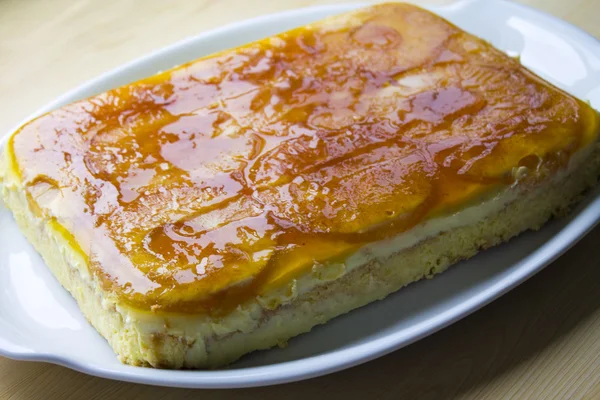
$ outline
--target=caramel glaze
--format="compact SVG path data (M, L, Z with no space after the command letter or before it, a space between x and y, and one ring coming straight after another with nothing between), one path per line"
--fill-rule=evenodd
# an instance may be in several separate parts
M344 15L199 60L48 113L24 126L10 141L16 166L37 211L64 228L106 290L134 308L159 312L222 313L305 272L315 264L339 261L366 244L395 235L430 217L443 214L513 182L512 169L523 164L533 171L564 166L573 152L595 139L596 114L587 105L543 82L514 60L429 12L405 4L384 4Z

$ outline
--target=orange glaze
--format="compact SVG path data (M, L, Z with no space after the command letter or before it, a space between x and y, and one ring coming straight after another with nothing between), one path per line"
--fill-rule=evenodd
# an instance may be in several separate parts
M596 113L585 104L543 82L514 60L429 12L404 4L383 4L341 16L228 51L222 52L48 113L24 126L11 140L11 150L31 200L72 234L105 288L136 309L179 313L222 312L310 270L314 263L341 260L365 244L393 236L430 217L443 214L512 183L512 168L524 164L535 170L564 166L573 152L595 140Z

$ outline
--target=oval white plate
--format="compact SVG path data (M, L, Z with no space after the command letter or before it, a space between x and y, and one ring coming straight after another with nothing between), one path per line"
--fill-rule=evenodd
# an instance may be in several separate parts
M525 234L507 244L484 252L469 261L454 267L434 280L413 284L384 300L352 312L291 341L287 348L253 353L227 369L216 371L174 371L139 368L121 364L106 343L87 322L68 293L62 289L20 233L8 211L0 207L0 354L16 359L45 361L60 364L90 374L114 379L158 385L203 388L256 386L287 382L318 376L368 361L411 343L442 328L476 310L536 273L571 246L597 223L600 217L600 189L588 195L569 217L553 222L538 232ZM567 23L523 6L500 0L469 0L433 10L466 30L490 41L499 48L521 56L522 62L548 80L600 108L600 42ZM232 47L360 6L355 4L306 8L262 17L228 26L188 39L110 72L70 92L38 111L36 115L74 101L106 90L216 51Z

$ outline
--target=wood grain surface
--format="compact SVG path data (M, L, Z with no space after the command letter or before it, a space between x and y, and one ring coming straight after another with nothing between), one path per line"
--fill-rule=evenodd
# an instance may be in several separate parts
M153 387L112 381L92 377L53 365L0 358L0 399L127 399L131 398L166 399L338 399L499 399L503 398L576 399L600 399L600 229L595 229L570 251L532 279L473 315L415 344L369 363L327 376L307 381L264 388L199 391ZM0 0L0 133L4 133L29 114L62 93L107 70L185 37L235 21L267 13L321 3L316 0L251 1L247 0ZM539 8L577 25L600 38L600 0L521 0L526 4ZM436 0L428 3L443 3L448 1Z

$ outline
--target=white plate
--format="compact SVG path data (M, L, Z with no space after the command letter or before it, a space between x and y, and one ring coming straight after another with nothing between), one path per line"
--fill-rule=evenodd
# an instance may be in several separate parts
M596 190L567 218L553 222L537 233L527 233L505 245L484 252L467 262L463 262L433 280L415 283L382 301L352 312L291 341L287 348L253 353L227 369L216 371L175 371L150 369L121 365L107 344L85 320L71 296L60 287L36 253L21 235L9 213L0 207L0 354L16 359L46 361L63 365L90 374L114 379L160 385L203 388L256 386L300 380L332 372L374 359L426 336L480 308L537 272L572 245L595 225L600 217L600 190ZM524 64L557 85L600 108L600 42L567 23L523 6L499 0L470 0L433 10L463 28L490 41L500 49L520 54ZM355 4L307 8L258 18L228 26L188 39L110 72L72 91L40 110L38 114L216 51L232 47L360 6Z

